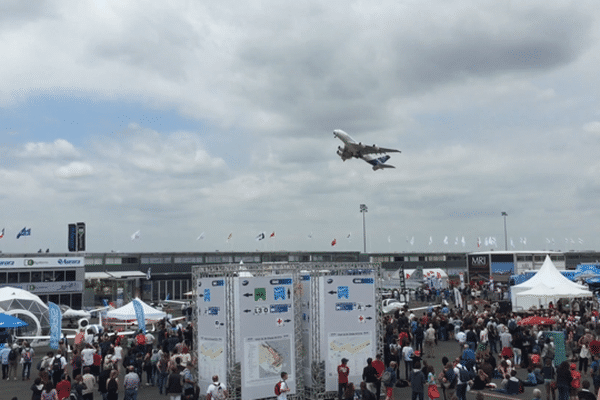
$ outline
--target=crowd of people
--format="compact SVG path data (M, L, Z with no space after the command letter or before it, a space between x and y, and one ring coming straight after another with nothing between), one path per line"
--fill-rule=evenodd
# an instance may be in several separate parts
M551 305L546 309L531 310L521 315L502 309L497 302L488 302L473 298L465 303L465 307L450 307L450 303L411 313L407 307L384 318L385 333L384 352L373 360L367 359L359 389L346 380L347 359L338 366L339 400L365 399L380 400L381 387L410 387L413 399L466 400L466 391L498 392L508 395L519 395L528 386L535 386L533 393L536 399L558 400L596 399L596 393L600 395L600 341L596 341L600 330L597 301L576 299L567 304ZM448 355L440 357L436 350L440 341L456 341L455 358ZM549 325L525 325L520 322L525 316L538 316L550 319ZM468 300L471 290L462 292ZM393 373L386 373L390 368Z
M95 398L105 400L119 400L119 394L124 392L123 400L137 400L139 391L143 386L156 387L160 394L169 395L171 400L191 400L200 398L199 388L195 381L195 372L194 365L196 361L191 352L193 344L193 332L191 324L184 328L180 326L173 328L164 319L155 334L140 331L130 337L108 333L96 334L91 328L86 332L80 332L73 340L61 339L57 350L49 352L42 356L36 355L34 350L26 340L20 345L6 343L0 353L3 380L34 380L31 386L32 400L91 400Z

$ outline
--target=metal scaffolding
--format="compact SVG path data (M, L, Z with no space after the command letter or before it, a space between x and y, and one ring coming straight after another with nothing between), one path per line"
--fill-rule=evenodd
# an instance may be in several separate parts
M321 309L323 294L319 289L319 278L336 275L351 275L374 274L375 302L378 311L381 300L379 288L381 267L379 263L349 263L313 262L305 263L221 264L196 266L191 269L194 287L198 288L198 280L204 278L217 278L225 280L226 336L226 357L227 385L232 400L242 400L242 382L241 365L238 359L236 340L240 337L240 327L236 327L236 312L241 312L235 308L235 278L239 278L241 274L250 274L254 277L280 275L291 275L293 280L294 330L293 341L296 355L294 374L296 382L296 394L287 396L291 400L320 400L337 397L337 393L327 392L325 386L326 373L325 368L325 351L322 347L322 328L318 317L309 318L309 329L310 345L303 343L302 322L306 315L319 316L325 311ZM308 304L302 304L302 283L301 276L310 276L310 290ZM377 352L382 352L383 347L381 319L377 320L375 337ZM305 382L305 374L303 357L310 357L310 382ZM194 323L198 327L199 313L199 305L194 310ZM197 342L193 348L198 349ZM194 341L199 338L195 334ZM270 395L264 398L275 397Z

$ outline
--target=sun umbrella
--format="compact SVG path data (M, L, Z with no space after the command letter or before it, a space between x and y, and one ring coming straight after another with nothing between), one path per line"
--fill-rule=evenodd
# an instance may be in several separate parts
M530 316L532 317L523 318L520 322L519 320L518 325L552 325L557 324L555 320L551 318L538 316Z
M7 314L1 313L0 314L0 328L14 328L19 327L26 326L29 325L25 322L13 316Z

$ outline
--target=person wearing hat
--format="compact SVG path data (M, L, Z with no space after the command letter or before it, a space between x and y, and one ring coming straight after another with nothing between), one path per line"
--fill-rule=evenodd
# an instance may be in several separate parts
M341 400L344 392L348 384L348 378L350 369L347 365L348 359L342 357L341 364L337 367L338 377L338 400Z

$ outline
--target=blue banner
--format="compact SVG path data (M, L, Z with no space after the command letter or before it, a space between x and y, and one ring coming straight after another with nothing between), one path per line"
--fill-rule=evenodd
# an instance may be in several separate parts
M59 345L59 341L61 336L62 314L59 306L52 302L48 302L49 310L50 336L50 342L49 346L53 349L58 349Z
M138 326L140 330L144 333L146 333L145 320L145 316L143 307L141 303L138 299L134 299L133 301L133 305L138 323Z

